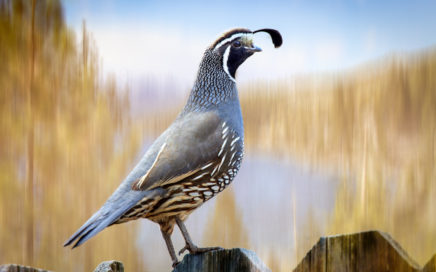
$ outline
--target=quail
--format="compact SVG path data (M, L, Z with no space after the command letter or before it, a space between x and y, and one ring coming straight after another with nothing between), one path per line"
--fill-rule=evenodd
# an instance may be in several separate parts
M192 241L183 221L197 208L227 187L232 181L239 169L243 155L243 122L235 79L236 70L249 57L262 50L253 44L253 35L258 32L265 32L269 34L275 47L280 47L282 43L281 33L273 29L261 29L253 31L243 28L237 28L226 32L215 41L206 49L198 70L197 76L186 105L176 119L153 143L139 162L101 208L65 242L64 246L72 245L76 248L108 226L140 218L146 218L160 225L161 232L175 267L178 261L171 239L171 235L177 223L187 245L178 254L186 250L193 254L210 250L216 248L199 248Z

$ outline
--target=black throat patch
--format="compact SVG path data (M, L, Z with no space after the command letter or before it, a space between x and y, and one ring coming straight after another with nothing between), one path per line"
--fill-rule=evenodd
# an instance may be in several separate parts
M226 63L228 71L231 76L234 80L236 72L238 68L246 59L252 55L253 55L253 52L247 50L242 46L238 48L233 47L229 44L230 50L230 51L227 58L227 63ZM225 61L225 58L223 58L223 61Z

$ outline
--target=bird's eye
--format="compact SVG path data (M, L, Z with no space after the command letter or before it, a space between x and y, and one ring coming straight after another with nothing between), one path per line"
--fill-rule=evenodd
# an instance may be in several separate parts
M241 46L241 42L237 40L235 41L231 44L235 47L240 47Z

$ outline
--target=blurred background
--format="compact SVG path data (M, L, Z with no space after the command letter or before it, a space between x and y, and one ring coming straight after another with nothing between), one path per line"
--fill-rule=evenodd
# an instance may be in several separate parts
M375 229L389 232L421 266L436 252L436 46L436 3L432 1L274 1L222 1L205 4L200 1L116 1L0 0L0 263L19 263L59 271L90 271L104 260L116 259L124 262L127 271L163 271L171 269L171 261L157 225L145 219L110 227L77 249L62 248L63 242L97 210L129 172L150 144L172 121L183 106L188 95L204 50L223 31L236 26L254 29L268 27L280 30L284 39L283 47L275 51L267 35L258 34L255 41L264 51L252 57L239 69L237 77L245 128L246 155L239 174L230 188L192 214L186 223L195 242L202 246L243 247L254 250L273 271L290 271L321 236ZM184 245L179 230L174 230L173 239L178 250Z

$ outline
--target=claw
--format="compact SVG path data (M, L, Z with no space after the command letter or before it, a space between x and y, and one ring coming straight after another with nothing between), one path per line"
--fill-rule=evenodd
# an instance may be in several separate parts
M184 251L188 250L189 251L190 251L188 245L186 245L178 252L179 256L184 253Z
M177 261L175 262L173 262L172 267L174 268L181 262Z
M188 250L190 254L195 254L207 252L215 250L221 250L224 248L218 247L209 247L201 248L194 246L192 249L189 245L185 245L185 247L184 247L179 251L179 255L183 254L184 251Z

